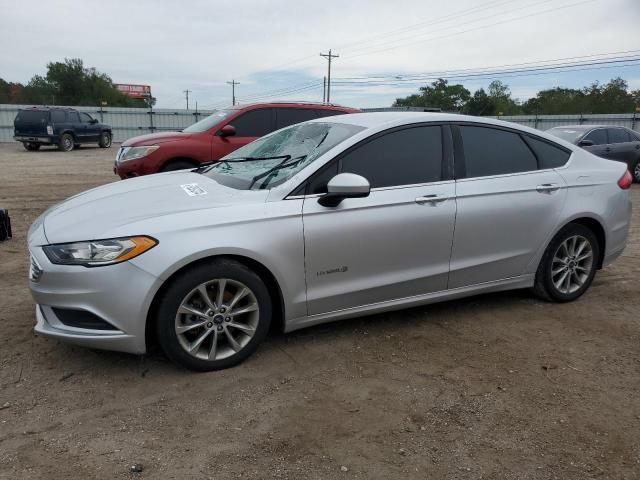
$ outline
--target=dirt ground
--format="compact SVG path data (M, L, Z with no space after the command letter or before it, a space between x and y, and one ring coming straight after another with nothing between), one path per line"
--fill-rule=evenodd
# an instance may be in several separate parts
M329 479L333 478L530 479L640 478L640 295L640 187L634 185L632 195L636 207L630 241L624 255L614 265L598 273L590 291L577 302L560 305L543 303L524 291L488 295L320 326L286 335L274 333L251 359L238 367L220 372L197 374L176 368L158 353L141 357L74 347L33 335L34 305L27 288L28 257L24 239L29 225L45 208L85 189L117 180L111 170L116 147L107 150L85 147L70 153L47 150L27 154L19 144L0 144L0 206L11 210L15 238L0 245L0 478L258 478ZM132 465L141 465L142 473L130 473Z

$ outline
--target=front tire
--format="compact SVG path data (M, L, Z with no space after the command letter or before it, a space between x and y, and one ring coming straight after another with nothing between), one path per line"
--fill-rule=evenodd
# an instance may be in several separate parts
M272 306L269 293L261 278L245 266L235 261L218 259L192 267L174 279L165 291L157 309L156 324L156 333L160 346L169 359L182 366L197 371L209 371L227 368L242 362L256 350L268 332L272 314Z
M594 233L588 228L579 224L572 223L563 228L552 240L548 246L541 260L535 277L534 292L540 297L546 300L558 302L565 302L572 301L580 297L590 286L597 271L600 252L600 246Z
M99 147L102 148L107 148L111 147L112 143L112 136L110 132L103 132L100 137L99 143Z
M59 149L63 151L68 152L73 150L75 145L74 139L72 135L68 133L64 133L61 137L58 145Z

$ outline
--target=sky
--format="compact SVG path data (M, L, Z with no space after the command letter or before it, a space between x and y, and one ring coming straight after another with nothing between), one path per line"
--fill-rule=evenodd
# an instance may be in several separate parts
M85 64L109 75L114 82L149 84L160 108L185 108L185 90L190 90L190 108L220 108L231 104L231 79L241 83L235 89L239 103L288 99L322 101L322 79L327 73L327 60L319 55L330 50L339 55L332 64L331 102L356 107L389 107L395 99L415 92L432 79L408 82L406 76L469 69L478 71L501 66L570 58L616 53L616 57L640 58L640 0L393 0L312 0L181 0L152 0L91 2L86 0L34 0L23 4L12 0L0 0L0 79L25 83L35 74L45 74L47 62L81 57ZM621 76L634 89L640 88L640 61L627 61L564 72L530 72L527 76L501 73L479 78L451 78L451 83L461 83L472 92L496 79L508 84L514 97L525 101L541 89L559 86L579 87ZM369 83L345 84L345 78L365 77ZM385 85L372 84L371 76L388 76Z

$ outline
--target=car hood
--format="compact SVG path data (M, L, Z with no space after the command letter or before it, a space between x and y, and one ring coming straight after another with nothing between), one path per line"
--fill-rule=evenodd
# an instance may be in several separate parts
M43 224L45 237L48 243L57 243L108 238L120 227L143 220L148 220L182 212L192 212L206 209L228 207L241 204L265 203L269 191L249 191L232 189L221 185L206 176L191 172L178 171L119 181L87 191L70 198L46 211L38 221ZM130 234L142 234L146 232L131 232ZM37 241L35 236L29 240Z
M193 134L182 132L164 132L160 133L156 133L138 136L129 139L123 142L121 146L126 147L134 146L153 145L169 142L182 140L190 137Z

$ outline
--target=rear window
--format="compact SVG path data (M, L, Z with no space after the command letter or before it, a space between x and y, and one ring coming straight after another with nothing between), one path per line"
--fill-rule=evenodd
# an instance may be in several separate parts
M609 129L609 143L625 143L631 141L629 133L625 130L620 128L616 128L612 129Z
M65 112L60 110L53 110L55 111L51 111L51 122L55 124L56 123L64 123L65 121L66 115L65 117Z
M18 113L16 118L16 122L29 123L46 123L48 116L49 111L35 110L23 110Z
M538 159L540 169L557 168L566 164L571 154L570 152L558 146L555 146L550 143L529 136L525 136L526 141L534 152Z

